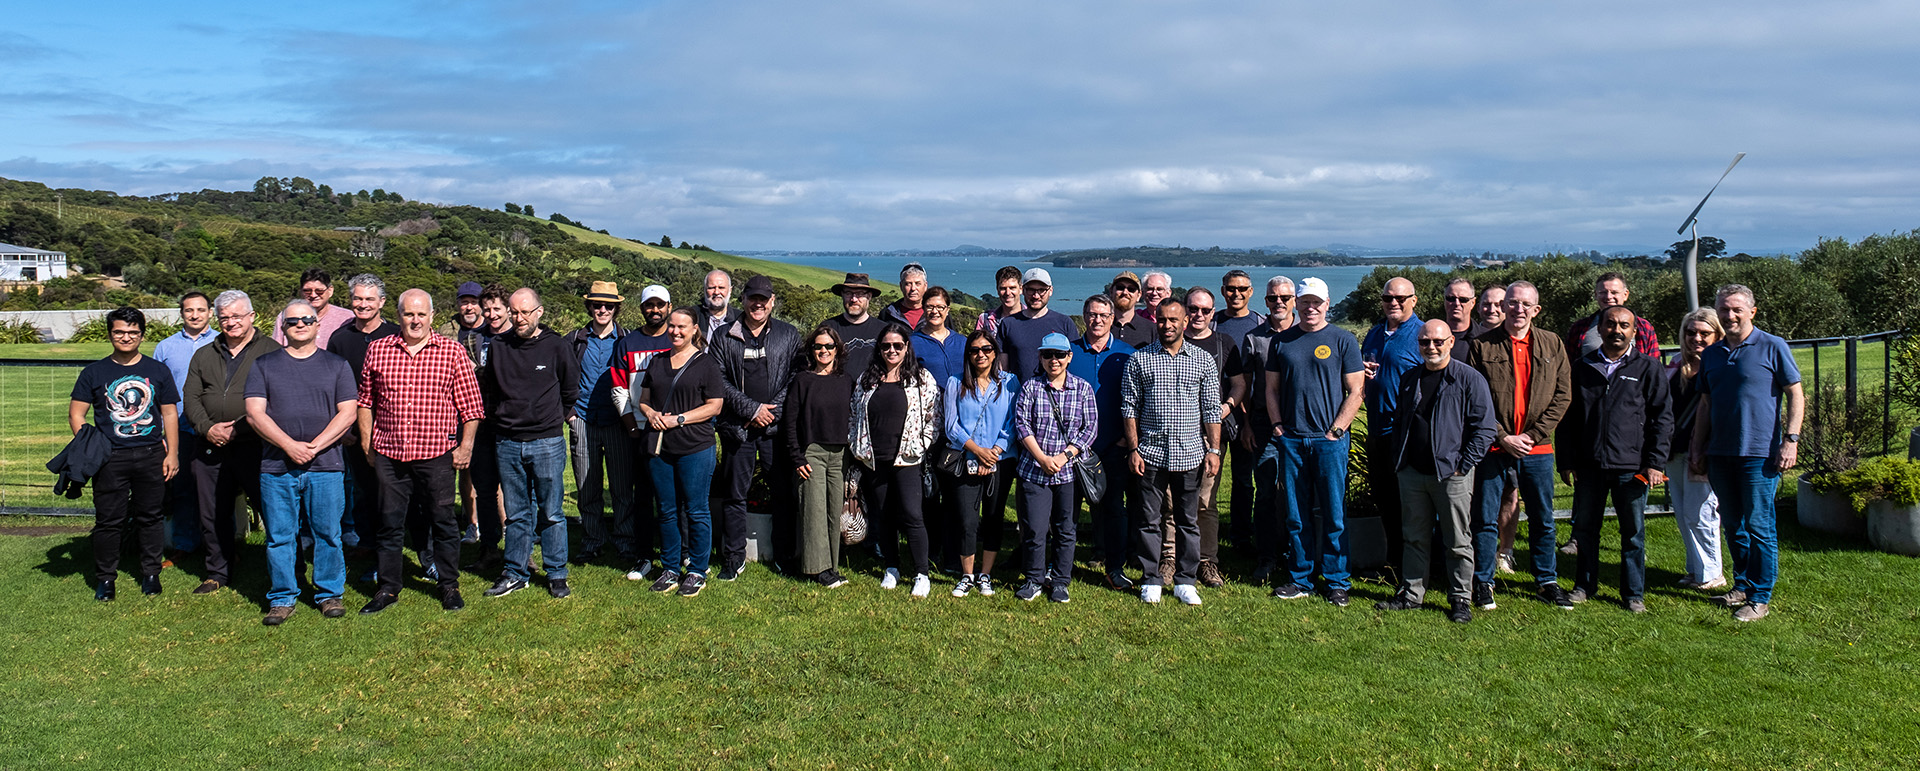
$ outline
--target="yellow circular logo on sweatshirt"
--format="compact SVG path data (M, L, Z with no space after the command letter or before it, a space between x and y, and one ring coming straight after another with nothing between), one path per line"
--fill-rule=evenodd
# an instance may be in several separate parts
M1320 345L1315 348L1314 353L1317 359L1323 360L1328 359L1331 354L1330 346L1326 345Z

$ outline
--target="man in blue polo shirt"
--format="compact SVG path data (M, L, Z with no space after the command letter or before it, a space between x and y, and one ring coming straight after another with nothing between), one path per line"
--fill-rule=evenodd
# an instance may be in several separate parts
M1368 416L1366 442L1371 496L1379 514L1386 541L1385 572L1401 566L1402 528L1401 505L1394 448L1395 444L1398 384L1404 374L1423 365L1417 339L1423 323L1415 311L1418 300L1414 285L1404 277L1393 277L1384 286L1380 299L1385 319L1372 327L1363 340L1360 350L1366 371L1364 395Z
M1774 498L1781 473L1795 466L1805 403L1800 374L1786 341L1753 326L1756 307L1751 288L1731 283L1717 290L1715 307L1726 329L1726 337L1703 352L1699 388L1704 404L1699 408L1689 455L1690 473L1706 475L1719 501L1733 562L1736 586L1719 600L1732 608L1735 621L1754 621L1766 616L1779 570ZM1786 396L1785 435L1781 435L1780 396Z
M1127 496L1136 494L1128 462L1128 448L1121 441L1121 380L1134 347L1114 334L1115 304L1111 297L1097 293L1083 302L1086 333L1072 344L1073 354L1069 361L1068 373L1093 385L1099 419L1093 450L1097 453L1109 479L1107 492L1102 502L1089 505L1110 588L1121 591L1131 590L1134 584L1123 573L1128 550L1128 509L1125 504Z
M202 291L190 291L179 300L182 328L156 344L152 357L168 368L176 385L184 383L191 358L196 351L215 340L219 334L211 325L211 301ZM168 545L183 556L198 550L200 543L198 520L197 488L191 474L178 474L169 482L167 494L170 500L170 509L167 521ZM181 421L179 427L180 446L178 455L182 458L192 458L200 454L199 438L187 421ZM184 415L184 402L176 402L177 414Z

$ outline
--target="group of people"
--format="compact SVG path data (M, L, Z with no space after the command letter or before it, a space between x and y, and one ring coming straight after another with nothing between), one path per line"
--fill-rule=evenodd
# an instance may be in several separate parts
M1680 322L1680 351L1665 363L1654 325L1630 311L1625 277L1607 273L1595 284L1597 311L1561 335L1534 327L1540 296L1534 285L1447 284L1439 318L1421 320L1413 282L1394 277L1379 297L1386 318L1360 338L1330 323L1329 288L1320 278L1266 280L1263 313L1253 310L1254 280L1241 269L1176 298L1168 274L1121 272L1073 316L1052 308L1049 271L1002 267L994 277L1001 302L963 331L952 324L953 296L912 263L899 274L900 299L874 312L879 290L861 273L833 286L845 310L806 333L775 317L779 299L766 276L748 279L736 308L731 275L712 271L696 304L677 307L665 286L641 289L639 329L617 323L625 298L613 282L594 282L584 297L590 323L563 335L548 328L538 292L462 284L452 321L436 331L432 295L416 288L398 295L398 323L386 320L387 287L369 273L350 278L348 309L333 305L331 276L311 269L267 336L256 332L252 300L239 290L181 298L183 329L142 357L143 315L128 307L108 313L114 354L83 369L72 391L71 428L103 435L112 451L94 478L96 598L113 600L123 528L139 534L141 590L158 594L168 498L176 511L175 546L197 534L207 569L195 593L219 592L233 577L236 500L257 500L266 532L269 626L294 614L310 553L314 599L323 616L342 616L349 549L373 553L375 589L361 614L398 602L406 547L414 548L448 611L464 607L458 580L463 525L471 521L490 598L523 590L542 574L551 597L568 597L568 564L612 558L655 591L697 596L710 580L735 581L747 567L750 503L773 516L759 555L784 574L838 588L848 510L862 511L883 568L879 585L927 598L936 566L953 577L951 596L992 595L1009 499L1019 524L1017 599L1069 602L1083 504L1105 584L1150 602L1202 603L1199 587L1221 587L1221 522L1275 597L1349 604L1348 457L1363 406L1369 496L1387 537L1383 579L1398 587L1380 610L1421 609L1429 580L1444 580L1451 621L1496 608L1495 573L1516 571L1513 543L1522 511L1528 520L1528 566L1540 601L1567 609L1598 596L1601 519L1610 499L1621 536L1620 603L1645 611L1644 511L1649 488L1667 484L1686 551L1685 586L1714 592L1743 622L1765 617L1778 569L1772 498L1780 473L1794 465L1804 400L1786 342L1754 327L1753 291L1731 284ZM1571 592L1560 586L1552 505L1555 470L1574 487ZM1722 524L1734 575L1722 575ZM577 493L576 521L562 510L567 491ZM1216 505L1222 484L1231 484L1231 510Z

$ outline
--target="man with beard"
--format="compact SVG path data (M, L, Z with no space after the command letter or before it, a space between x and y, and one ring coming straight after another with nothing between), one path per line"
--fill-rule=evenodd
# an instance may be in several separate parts
M1145 308L1141 308L1142 290L1138 276L1132 271L1122 271L1113 278L1107 289L1113 305L1114 318L1112 332L1114 336L1136 350L1154 341L1156 334L1152 317Z
M898 323L910 330L918 330L924 314L922 305L928 282L924 267L916 262L910 262L901 269L899 277L899 285L902 291L902 298L888 305L880 315L883 320Z
M703 313L701 318L703 335L707 339L712 339L720 328L735 321L739 318L740 311L730 305L732 288L730 273L716 269L706 274L700 306Z
M672 306L670 293L665 287L655 284L643 288L640 297L644 325L624 336L614 347L610 365L611 383L610 396L615 414L619 416L628 437L637 441L641 436L641 424L637 419L638 392L648 365L654 356L673 347L665 334L666 321ZM634 476L634 496L632 505L635 563L626 574L627 580L644 581L651 571L651 543L645 523L657 522L655 498L650 474L637 472ZM675 564L664 568L677 572L681 566ZM641 446L640 451L643 455L649 449Z
M1159 604L1164 584L1171 580L1175 597L1186 606L1202 604L1195 584L1199 560L1199 533L1196 520L1200 482L1204 475L1218 475L1221 459L1219 372L1204 351L1186 343L1184 332L1188 324L1186 304L1169 298L1157 308L1156 322L1159 340L1130 356L1122 378L1121 411L1125 445L1130 448L1128 463L1132 476L1138 479L1139 502L1134 509L1136 560L1143 574L1140 595L1144 603ZM1164 575L1156 560L1162 538L1163 499L1170 495L1173 501L1172 514L1177 529L1175 569L1171 577Z
M781 467L782 438L780 421L796 359L801 353L800 333L791 325L771 317L777 302L770 279L756 275L747 282L743 299L744 311L736 321L722 327L707 348L719 363L724 382L725 402L717 427L723 452L719 477L722 487L721 550L724 564L719 580L734 581L745 568L748 495L756 469L763 475L769 491L766 509L775 515L775 537L770 549L770 561L783 562L796 555L796 522L790 502L790 472Z

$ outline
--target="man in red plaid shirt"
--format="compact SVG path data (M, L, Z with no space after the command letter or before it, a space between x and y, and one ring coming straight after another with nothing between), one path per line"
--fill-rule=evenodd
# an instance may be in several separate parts
M473 363L460 343L432 331L432 298L426 291L412 288L400 295L401 334L371 342L367 351L358 386L360 440L378 485L381 517L378 528L378 589L360 613L375 613L395 603L401 583L405 518L414 496L425 496L430 522L430 554L437 570L443 609L451 611L465 607L458 588L459 527L454 518L454 470L466 468L471 460L478 422L485 417Z
M1626 306L1630 294L1623 274L1616 272L1605 272L1596 280L1594 296L1599 310L1594 315L1575 320L1564 338L1570 356L1576 360L1599 349L1601 345L1600 335L1595 325L1601 313L1613 306ZM1662 358L1656 329L1652 323L1642 316L1636 316L1633 346L1638 353L1660 362Z

